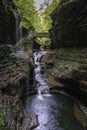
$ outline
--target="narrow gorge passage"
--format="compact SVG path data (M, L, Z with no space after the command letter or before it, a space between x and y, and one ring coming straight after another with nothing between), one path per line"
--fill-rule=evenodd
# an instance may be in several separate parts
M0 0L0 130L87 130L87 0Z
M73 107L73 101L65 96L58 94L51 94L49 93L50 85L46 81L45 73L42 73L42 69L40 61L43 55L47 54L46 53L45 51L34 52L34 59L36 66L34 70L35 74L35 77L37 93L36 95L33 95L27 99L26 104L24 109L24 113L25 112L27 116L29 112L35 113L36 116L37 114L38 125L37 127L32 130L83 130L83 129L81 125L76 119L74 116ZM26 128L22 130L27 130L27 128ZM27 123L26 121L25 125ZM26 116L25 117L26 119Z

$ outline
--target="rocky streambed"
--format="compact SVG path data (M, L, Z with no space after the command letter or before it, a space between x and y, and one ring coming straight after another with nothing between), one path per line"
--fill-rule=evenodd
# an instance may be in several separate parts
M41 58L43 61L43 56L49 55L53 53L48 52L40 51L34 53L35 64L36 64L34 71L35 73L35 81L34 86L36 87L37 93L35 95L31 95L31 97L28 97L25 104L25 110L27 114L29 110L30 111L31 111L37 115L38 123L37 127L32 129L36 130L45 130L43 129L50 130L57 130L57 129L61 130L65 130L70 129L70 130L77 129L85 129L87 128L86 123L87 120L85 120L84 126L82 123L82 127L80 123L80 120L76 120L79 119L75 117L79 117L78 116L74 114L78 110L76 106L73 104L73 102L74 101L75 104L78 104L73 100L67 94L63 93L63 91L59 91L56 87L55 89L55 93L52 89L54 87L46 78L46 72L45 63L41 62ZM53 81L57 83L56 86L57 88L59 83L57 81L53 80ZM60 88L62 85L62 90L64 86L60 83ZM51 76L51 80L53 79ZM71 114L68 114L69 113Z
M4 87L1 89L0 98L0 104L1 102L0 109L0 128L3 130L32 130L44 130L44 129L48 130L50 129L55 130L59 129L60 130L64 130L71 129L69 130L77 129L82 130L87 128L86 107L84 107L84 101L82 105L81 104L83 100L80 103L77 99L78 95L75 95L75 96L70 93L66 93L70 86L67 86L61 79L56 76L59 76L57 71L59 71L59 64L60 60L58 60L57 50L55 51L48 51L47 49L46 54L42 51L35 52L35 64L37 65L32 64L32 65L28 64L29 69L28 74L28 78L26 78L26 77L21 80L19 85L14 83L8 85L8 87ZM56 69L58 70L54 71L56 65L58 65ZM79 93L78 89L73 90L75 91ZM56 71L56 75L54 74ZM67 98L70 97L71 95L71 98ZM30 61L34 62L31 60L30 60ZM80 110L79 108L80 105Z

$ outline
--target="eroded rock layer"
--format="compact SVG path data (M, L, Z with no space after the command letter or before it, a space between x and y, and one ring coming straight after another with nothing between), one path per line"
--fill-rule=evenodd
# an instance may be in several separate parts
M20 21L17 11L17 9L12 0L9 1L9 0L5 1L1 1L0 4L0 42L1 42L5 44L11 44L11 43L15 44L17 40L18 34L17 29L18 31L17 27L18 28Z
M70 93L72 93L80 98L84 98L84 101L87 97L87 35L86 37L87 31L87 13L86 15L87 9L87 1L85 0L65 0L63 1L61 0L61 2L57 9L53 12L51 16L53 21L52 23L52 27L50 31L50 34L52 43L51 47L57 50L55 52L52 59L52 55L47 62L47 69L48 69L50 74L57 80L55 81L59 81L62 83L69 89L66 90Z
M61 3L58 7L52 14L51 16L53 21L52 26L52 30L51 28L50 32L52 43L52 48L61 47L71 47L76 46L74 47L78 46L76 47L82 46L86 46L87 48L87 35L86 37L87 31L87 1L85 0L64 0L66 1L62 1Z
M23 59L21 59L15 55L14 54L9 46L7 46L1 45L0 48L0 89L4 88L10 85L18 84L20 80L28 76L29 68L28 63L29 62Z
M48 82L52 85L52 89L63 89L67 90L67 91L80 99L84 98L83 99L86 105L87 89L87 48L77 48L73 47L75 48L62 48L53 52L53 51L46 54L42 59L42 63L45 63L46 65L47 74L47 78Z

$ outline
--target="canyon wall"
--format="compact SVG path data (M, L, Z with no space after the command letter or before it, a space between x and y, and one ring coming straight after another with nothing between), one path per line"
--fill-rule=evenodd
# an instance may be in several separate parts
M57 9L51 14L52 20L53 20L52 27L50 31L50 34L52 42L52 48L59 47L57 48L64 47L71 47L76 46L74 47L78 46L77 47L83 46L87 46L87 35L86 37L87 31L87 13L86 15L87 9L87 2L84 0L72 0L72 1L70 0L66 1L66 0L63 2L61 2Z
M53 21L51 30L50 31L51 40L52 42L51 47L52 49L56 49L55 54L52 59L52 55L48 60L47 67L50 74L54 77L55 77L56 81L60 81L62 83L68 88L67 91L76 95L79 95L79 98L83 98L83 96L85 100L87 96L87 35L86 37L87 31L87 13L86 15L87 9L87 2L82 0L69 0L67 1L65 0L61 2L57 9L53 12L51 16ZM52 64L52 67L49 68L50 64Z

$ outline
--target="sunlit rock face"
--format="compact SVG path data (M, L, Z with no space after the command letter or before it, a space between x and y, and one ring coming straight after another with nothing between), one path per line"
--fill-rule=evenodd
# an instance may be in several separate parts
M39 12L44 12L48 5L49 5L54 1L52 0L34 0L35 4L36 7L38 12L41 13Z
M86 37L87 31L87 14L86 16L87 8L87 1L79 0L75 0L69 1L71 0L66 1L68 0L62 0L64 1L61 0L61 2L57 9L53 12L51 16L52 16L53 23L52 24L52 29L50 30L52 43L52 48L55 47L53 48L59 47L57 48L62 47L71 47L75 46L73 47L80 46L87 46L87 35Z

